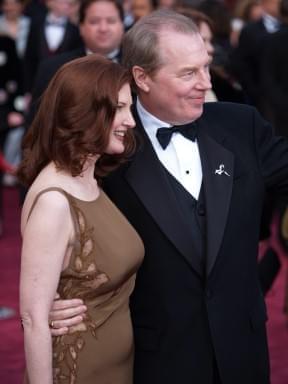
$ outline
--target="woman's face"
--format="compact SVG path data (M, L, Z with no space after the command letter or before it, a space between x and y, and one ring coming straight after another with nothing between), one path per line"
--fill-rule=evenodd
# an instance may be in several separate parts
M138 20L143 17L149 14L153 11L151 0L132 0L132 4L131 9L135 20Z
M129 84L125 84L120 90L118 94L118 101L117 108L113 123L111 128L108 146L105 152L108 154L120 154L124 152L125 148L125 136L128 130L135 127L135 122L131 112L132 98L131 94L131 90Z
M199 26L199 32L205 44L206 49L208 54L211 59L213 58L214 50L214 48L212 44L212 39L213 37L212 32L208 24L207 23L202 21Z

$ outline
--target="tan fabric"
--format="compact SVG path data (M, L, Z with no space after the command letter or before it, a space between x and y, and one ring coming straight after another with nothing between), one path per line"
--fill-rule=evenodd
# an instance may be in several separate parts
M61 298L81 298L88 307L87 317L71 334L53 338L53 352L54 384L132 384L133 368L133 338L129 307L129 297L134 287L135 275L144 255L144 250L142 242L136 232L122 214L102 191L96 201L89 202L80 200L57 188L53 188L65 194L69 201L72 215L76 226L77 238L69 265L61 274L58 290ZM98 288L94 288L95 280L100 271L108 275L109 281Z

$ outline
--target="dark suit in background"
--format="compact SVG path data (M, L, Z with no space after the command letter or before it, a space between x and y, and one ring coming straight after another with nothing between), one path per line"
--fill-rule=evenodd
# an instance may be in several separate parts
M279 31L268 37L261 68L261 85L268 103L269 103L271 110L271 119L277 134L288 137L288 70L287 72L288 64L288 52L287 48L288 36L288 24L283 24Z
M246 25L241 32L238 45L231 56L231 69L236 77L240 81L247 98L247 102L257 107L257 108L266 118L270 118L270 112L261 88L260 73L266 41L270 34L265 27L263 19L255 22L251 22Z

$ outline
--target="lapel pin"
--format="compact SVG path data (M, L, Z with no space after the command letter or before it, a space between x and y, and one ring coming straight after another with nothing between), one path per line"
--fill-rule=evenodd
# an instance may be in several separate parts
M227 176L231 176L228 174L229 173L225 171L225 167L224 164L220 164L219 167L220 168L215 170L215 174L221 175L224 174Z

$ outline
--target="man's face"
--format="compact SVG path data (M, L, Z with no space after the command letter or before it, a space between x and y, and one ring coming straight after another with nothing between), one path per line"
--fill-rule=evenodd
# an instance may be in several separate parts
M164 121L175 125L179 124L183 124L194 121L201 116L203 109L203 105L206 91L211 88L209 69L210 59L200 34L185 34L172 31L162 32L159 38L159 53L164 65L151 76L146 74L140 78L140 82L135 79L136 83L139 88L139 98L145 108L153 115Z
M61 17L65 16L66 17L70 16L69 15L72 2L72 0L50 0L47 2L47 6L52 13L56 16Z
M80 25L80 32L85 44L85 46L93 52L105 55L109 53L120 46L124 31L123 25L118 10L114 4L110 2L101 0L93 3L87 8L84 21Z
M279 17L280 0L263 0L262 2L262 6L264 11L272 16L277 17L275 18Z
M135 20L139 20L140 18L145 16L152 12L153 11L152 2L151 0L133 0L131 9Z

